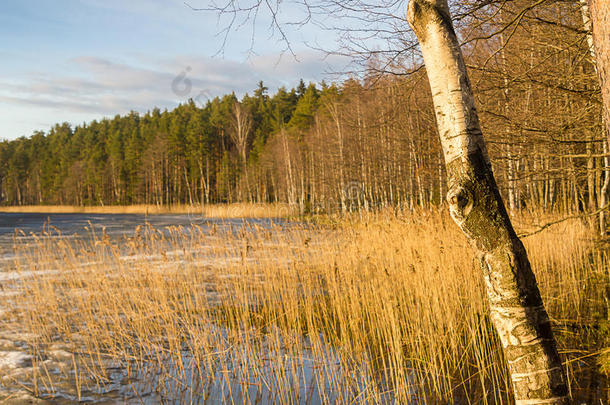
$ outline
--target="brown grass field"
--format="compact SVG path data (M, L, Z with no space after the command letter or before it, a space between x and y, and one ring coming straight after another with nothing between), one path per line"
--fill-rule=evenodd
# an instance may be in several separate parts
M81 400L127 398L134 403L341 403L508 404L512 400L501 348L490 323L478 262L461 233L443 210L411 213L381 213L326 219L323 225L296 223L285 227L263 225L155 229L141 225L132 237L117 242L93 233L90 241L53 238L51 229L32 244L15 246L17 256L9 269L19 277L5 278L0 301L3 339L16 335L32 364L22 370L13 370L0 380L6 402L29 398ZM605 404L610 395L600 359L609 354L607 325L608 253L594 241L594 232L580 219L561 222L524 239L564 358L572 396L581 403ZM523 216L516 221L522 230L534 230L531 217Z

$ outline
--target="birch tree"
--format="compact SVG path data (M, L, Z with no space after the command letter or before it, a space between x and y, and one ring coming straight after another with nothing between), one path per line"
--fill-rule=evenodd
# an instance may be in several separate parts
M232 111L230 136L238 151L245 176L248 192L248 198L250 198L250 194L247 170L247 154L248 138L252 128L252 120L250 112L239 101L235 101Z
M510 374L517 404L568 403L566 379L546 311L523 244L516 235L497 187L482 134L470 84L459 43L453 27L447 0L410 0L407 19L418 39L427 70L447 172L449 190L447 195L451 216L464 233L479 255L493 322L502 343Z
M238 151L242 164L246 165L247 151L248 137L251 130L252 122L251 115L240 102L236 101L233 106L230 136Z
M590 20L586 15L586 11L583 11L585 26L592 25L592 42L597 72L599 77L601 87L603 106L603 121L607 139L607 144L610 145L610 2L607 0L589 0L589 14ZM606 176L601 199L600 226L602 234L606 233L605 211L607 203L608 191L610 176L606 167ZM608 166L609 160L606 156L606 166Z
M593 42L595 53L596 64L601 86L604 109L604 119L606 127L606 132L610 137L610 3L606 0L589 0L589 9L593 35Z

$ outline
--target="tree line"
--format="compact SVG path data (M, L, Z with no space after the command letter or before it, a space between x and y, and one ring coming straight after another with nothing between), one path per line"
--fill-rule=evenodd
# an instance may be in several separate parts
M410 61L389 67L371 59L365 73L332 85L300 82L294 89L281 88L272 95L261 81L255 90L240 99L233 94L217 97L200 106L191 100L170 111L154 109L144 114L133 113L74 126L60 123L47 132L0 143L0 203L4 205L48 204L105 205L146 203L158 205L237 202L283 202L298 205L304 213L395 206L412 208L442 203L447 193L442 152L439 144L429 86L417 56ZM608 149L602 123L601 97L590 45L590 32L580 2L546 2L524 13L523 1L507 2L500 9L482 8L460 18L459 35L498 184L510 210L537 207L569 213L598 210L602 205L608 158Z

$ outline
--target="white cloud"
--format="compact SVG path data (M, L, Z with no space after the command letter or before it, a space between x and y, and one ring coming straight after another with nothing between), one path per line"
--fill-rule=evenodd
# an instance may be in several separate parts
M121 114L134 110L143 112L155 107L172 108L191 97L203 103L205 98L234 92L239 96L254 89L261 79L273 91L281 86L294 86L301 77L306 81L318 81L326 78L325 71L342 69L348 60L337 57L324 58L323 54L313 51L304 51L299 54L297 60L288 54L281 55L277 54L252 57L244 62L206 57L180 56L169 59L157 59L149 57L141 57L130 61L116 60L87 56L76 57L69 61L73 68L69 74L30 73L0 84L0 102L12 108L27 108L32 116L43 115L48 117L50 112L58 111L63 119L72 112L78 123L85 115L92 119ZM2 137L12 137L11 134L2 133Z

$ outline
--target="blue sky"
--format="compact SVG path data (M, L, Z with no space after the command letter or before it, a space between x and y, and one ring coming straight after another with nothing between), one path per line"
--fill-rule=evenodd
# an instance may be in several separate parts
M307 46L306 42L332 46L333 37L311 25L287 30L297 58L281 52L285 46L269 29L269 22L262 13L255 27L250 24L230 33L227 44L222 48L223 37L217 34L227 23L212 12L194 12L180 0L4 0L0 23L0 61L0 140L32 135L33 130L47 130L57 122L80 123L134 110L144 112L156 106L170 109L189 98L202 100L234 91L239 95L252 90L261 79L273 90L282 85L293 86L302 78L307 81L331 80L335 77L327 72L340 71L348 61L336 56L328 58ZM297 19L301 11L295 5L282 11L286 19ZM192 7L207 7L208 0L192 0ZM250 46L254 36L254 48Z

